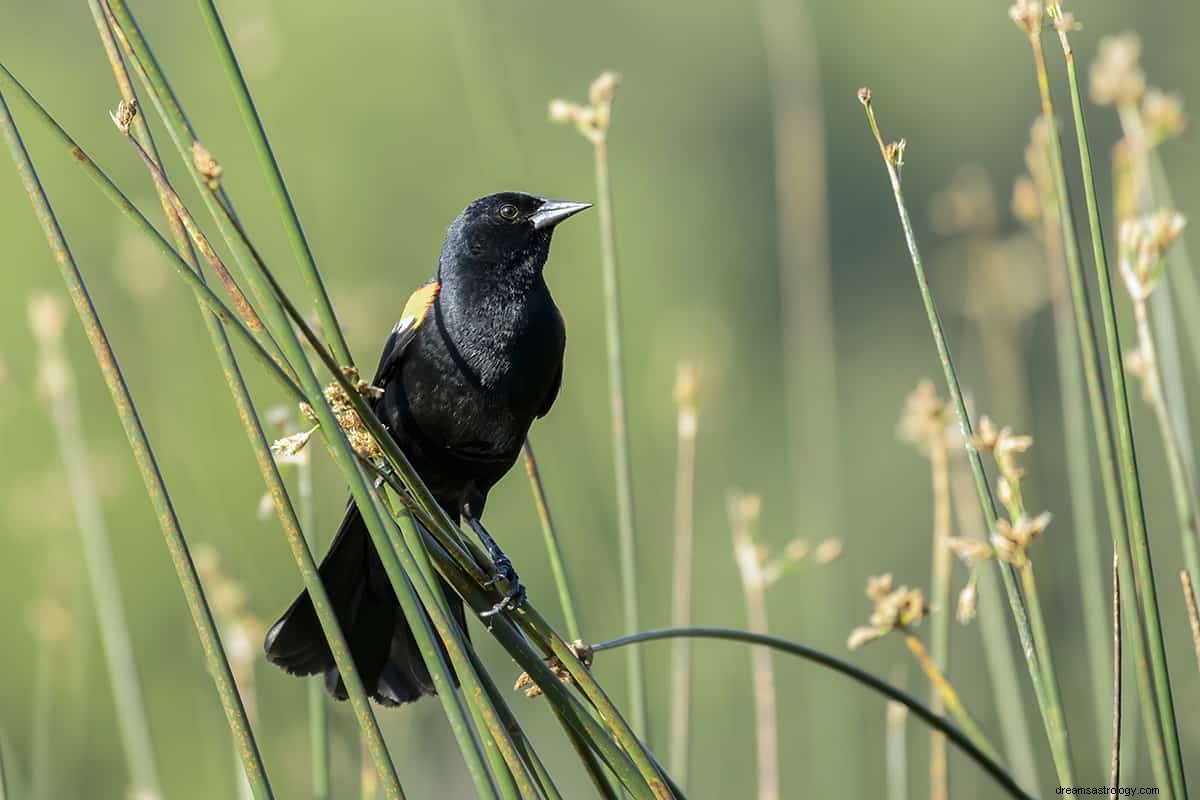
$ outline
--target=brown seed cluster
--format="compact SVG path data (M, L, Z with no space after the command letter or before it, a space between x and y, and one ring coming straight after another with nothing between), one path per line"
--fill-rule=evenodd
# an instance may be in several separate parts
M560 99L553 99L549 105L549 113L552 121L573 124L581 134L594 143L605 140L611 119L611 112L619 79L615 72L607 71L596 78L589 87L589 104L580 104Z
M224 170L204 145L198 141L193 141L192 149L193 164L198 173L206 182L210 189L216 189Z
M366 428L346 393L338 382L333 382L325 387L323 395L338 422L356 453L366 458L382 458L384 454L372 435ZM343 367L343 372L354 385L357 391L364 396L379 396L380 390L359 377L357 370L353 367ZM318 421L315 411L307 404L301 404L300 409L304 416L314 422Z
M586 668L590 670L594 659L594 650L580 639L568 644L568 647ZM523 691L527 698L534 698L542 695L543 691L533 680L527 672L523 672L518 678L514 686L514 691ZM573 682L569 672L557 656L549 658L547 664L562 684L569 685Z
M890 573L868 578L866 593L873 603L873 610L867 625L856 628L851 632L847 642L849 649L856 649L880 638L897 629L904 630L914 627L931 612L920 589L905 586L895 587L893 577Z

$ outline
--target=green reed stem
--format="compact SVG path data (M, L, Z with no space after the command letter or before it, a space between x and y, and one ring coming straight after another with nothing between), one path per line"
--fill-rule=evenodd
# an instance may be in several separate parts
M944 331L928 284L919 250L904 200L897 166L884 145L871 104L869 90L863 89L860 93L870 126L885 162L920 292L950 395L952 397L984 517L989 530L995 529L997 513L978 452L972 442L973 432L961 387L956 374ZM1051 710L1052 701L1041 659L1034 642L1025 601L1021 594L1010 564L998 563L998 569L1004 582L1014 620L1061 784L1072 785L1072 769L1065 726L1055 724L1064 717L1060 709Z
M10 788L9 773L6 766L8 757L6 737L0 731L0 800L9 800L10 796Z
M1096 193L1095 182L1073 51L1064 29L1060 37L1066 63L1093 249L1094 262L1104 324L1108 364L1112 382L1111 399L1116 425L1120 475L1124 488L1126 516L1136 569L1151 667L1154 674L1153 686L1174 797L1186 800L1187 791L1158 604L1149 542L1147 537L1120 339ZM1058 3L1050 3L1049 12L1056 21L1061 20L1061 10Z
M53 757L52 724L56 718L54 712L54 683L56 675L55 666L62 660L54 657L53 645L45 631L35 630L34 665L35 670L31 701L32 723L30 734L30 777L29 794L32 800L50 800L53 776L52 761Z
M811 647L778 637L733 629L714 627L689 627L656 629L621 637L593 645L593 650L597 653L629 645L677 637L719 639L767 647L808 660L842 675L902 705L928 725L946 735L947 739L972 760L1002 787L1008 795L1017 798L1029 798L999 763L991 757L965 734L945 718L935 713L920 700L850 663Z
M582 640L582 634L575 611L575 606L561 546L550 512L544 486L532 446L527 438L522 449L524 465L529 479L535 505L542 528L546 547L568 634L572 640Z
M331 346L340 363L352 364L353 360L330 300L328 293L267 135L213 0L199 0L199 6L233 90L236 101L265 173L307 287L315 302L318 317L326 335L331 338Z
M1055 117L1040 32L1030 37L1044 122L1046 126L1050 169L1055 184L1056 200L1074 319L1091 413L1092 427L1096 442L1101 477L1111 534L1118 553L1123 592L1129 604L1129 619L1133 627L1131 637L1139 692L1153 769L1158 785L1167 786L1169 780L1151 673L1144 624L1136 603L1137 592L1133 570L1130 539L1118 476L1116 456L1111 434L1112 416L1105 399L1106 394L1096 326L1088 298L1075 225L1070 192L1067 185L1059 131Z
M1066 278L1056 198L1058 193L1043 200L1043 245L1048 258L1048 278L1051 296L1057 367L1061 389L1062 420L1073 535L1083 611L1084 630L1091 680L1093 711L1098 732L1110 715L1109 674L1109 632L1102 574L1100 544L1101 531L1095 505L1088 440L1088 413L1084 373ZM1099 746L1105 755L1105 744L1100 736Z
M210 610L199 581L184 535L133 400L92 301L12 118L5 100L0 96L0 126L47 238L111 394L155 510L203 648L209 672L215 684L248 780L258 800L274 797L260 755ZM0 66L0 77L12 75Z
M931 571L931 601L935 608L947 609L946 613L934 615L930 622L931 656L936 667L944 672L948 669L949 645L951 560L952 554L947 544L951 531L951 503L949 481L949 450L943 425L939 425L928 443L933 504ZM949 779L946 738L937 732L931 732L929 746L929 772L931 796L944 799L949 797ZM936 712L942 712L942 699L935 691L931 699L931 705Z
M75 378L61 344L60 333L38 335L40 342L39 361L44 374L55 373L56 379L43 381L80 536L93 606L100 630L100 637L109 677L118 728L129 774L131 793L144 797L160 797L162 793L137 665L134 654L112 548L94 478L82 426Z
M638 598L637 553L632 465L627 415L615 225L606 133L593 138L593 144L603 270L606 328L606 340L618 513L618 528L624 627L630 631L638 631L640 607ZM630 695L630 707L633 730L639 735L646 735L647 727L643 661L640 651L635 648L625 653Z

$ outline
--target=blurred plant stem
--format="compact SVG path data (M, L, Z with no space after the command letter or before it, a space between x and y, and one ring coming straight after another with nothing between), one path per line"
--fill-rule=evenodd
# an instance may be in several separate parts
M908 711L904 705L896 701L889 701L886 705L885 752L887 783L886 800L908 800L907 744L906 727Z
M47 237L51 252L59 267L106 382L142 475L193 618L208 665L248 779L258 800L274 797L256 743L209 608L198 579L184 535L130 393L94 306L4 100L0 96L0 125L39 221ZM0 68L0 77L11 77L7 70Z
M915 658L936 692L941 696L944 705L967 736L975 743L978 748L994 761L999 761L999 756L961 701L957 692L949 682L943 671L939 669L919 638L907 630L903 632L906 645Z
M930 620L932 663L943 672L948 668L951 552L946 544L951 534L951 500L949 486L949 455L944 426L939 424L936 435L929 437L929 454L933 503L932 568L931 599L934 607L943 609L943 613L937 614ZM936 731L930 734L929 761L930 793L932 800L946 800L949 796L948 762L945 737ZM935 690L930 699L934 712L943 713L943 701L941 695Z
M903 164L904 142L885 144L872 109L870 89L864 88L859 90L859 98L865 109L869 124L884 161L911 257L917 282L950 395L953 401L984 518L989 531L995 528L997 513L978 452L971 442L973 432L962 391L953 364L943 328L928 283L908 212L903 197L899 171ZM1035 646L1029 620L1029 612L1010 565L998 562L998 569L1004 581L1019 638L1052 751L1061 785L1072 785L1072 770L1061 708L1054 708L1040 654Z
M62 661L53 654L55 645L40 623L35 630L34 673L31 714L32 718L30 769L30 797L34 800L51 800L53 784L52 760L53 756L52 725L55 719L54 710L54 683L57 672L54 665Z
M1112 412L1107 403L1096 325L1087 293L1070 194L1067 183L1060 136L1054 111L1041 36L1042 24L1040 10L1035 23L1025 31L1031 44L1047 139L1047 153L1054 190L1077 337L1087 391L1110 530L1119 557L1123 594L1128 605L1128 622L1133 622L1132 639L1140 701L1157 785L1167 786L1169 781L1150 668L1144 620L1136 602L1138 594L1132 564L1132 550L1126 510L1121 494L1119 473L1110 427L1113 423Z
M199 6L234 94L235 99L279 209L281 218L306 285L313 298L319 321L340 364L349 365L354 363L332 305L326 288L277 160L222 22L213 0L199 0Z
M733 537L734 552L742 583L749 629L754 633L765 636L768 632L768 624L765 593L767 582L763 569L763 562L759 547L753 542L750 527L758 517L760 502L756 496L732 492L727 502L729 520ZM758 800L778 800L780 793L776 691L770 651L766 647L751 647L752 682L755 700Z
M30 322L39 347L39 380L44 398L48 404L80 536L92 603L100 632L120 738L128 770L131 794L148 800L162 796L147 715L117 571L83 431L75 378L61 343L66 312L57 296L46 294L30 303Z
M331 795L330 776L330 762L331 758L328 699L321 680L311 679L308 683L307 693L310 733L310 751L313 800L329 800ZM311 453L304 452L297 466L297 478L296 487L300 527L304 534L310 552L321 552L320 539L317 529L316 505L314 496ZM359 746L371 765L375 762L369 741L370 737L364 733Z
M10 776L7 761L8 757L7 748L7 739L0 730L0 800L10 800Z
M806 645L774 636L730 628L692 626L688 628L666 628L646 631L595 644L591 647L595 653L646 642L681 637L717 639L765 647L805 659L844 676L906 707L908 711L933 728L945 734L947 739L993 778L1008 795L1017 798L1031 798L1013 780L999 763L982 749L968 736L944 717L935 713L917 698L848 662Z
M544 486L531 442L527 439L523 446L523 461L530 483L535 506L542 527L545 544L569 637L573 640L582 640L582 635L576 614L571 588L559 539L552 519Z
M1116 794L1119 787L1122 714L1122 661L1123 653L1120 604L1120 588L1118 556L1114 549L1112 569L1112 625L1113 647L1112 725L1111 734L1110 779L1109 787L1113 790L1111 794Z
M1199 667L1200 665L1200 611L1197 606L1194 583L1186 570L1180 570L1180 578L1184 596L1194 652Z
M1126 387L1125 375L1108 263L1100 219L1091 157L1073 51L1066 32L1075 24L1073 19L1065 19L1059 3L1051 2L1047 8L1057 27L1066 63L1093 249L1094 263L1106 338L1106 348L1111 379L1111 402L1116 424L1120 474L1124 487L1125 507L1133 558L1136 565L1145 631L1154 678L1152 682L1173 796L1186 800L1187 791L1159 609L1147 532Z
M837 535L842 521L842 442L838 382L833 280L830 255L826 128L821 78L820 46L812 26L813 0L757 0L753 4L763 48L770 102L773 159L775 260L778 283L787 452L793 494L791 516L797 530L821 536ZM809 766L811 792L857 796L866 790L861 773L852 770L839 775L817 767L855 746L851 718L841 711L839 697L803 686L802 701L810 710L796 746ZM844 627L853 591L849 583L837 581L821 589L829 600L827 614L802 621L808 635L817 638Z
M985 574L980 576L978 611L982 644L993 700L994 711L998 719L1008 763L1012 764L1020 783L1034 796L1040 795L1036 762L1032 747L1032 739L1019 684L1019 662L1004 618L1002 593L992 578ZM951 458L951 488L960 531L962 535L981 542L988 542L988 532L984 525L964 449Z
M694 506L699 377L695 363L679 363L673 395L677 410L677 443L674 524L674 546L671 620L674 627L685 627L691 624L692 609L694 545ZM691 680L692 665L689 640L681 637L672 644L668 733L670 773L686 786L689 772Z

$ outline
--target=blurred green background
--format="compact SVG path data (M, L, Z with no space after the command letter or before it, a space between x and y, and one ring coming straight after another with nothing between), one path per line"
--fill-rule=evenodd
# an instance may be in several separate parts
M606 67L622 75L610 145L620 248L644 627L668 624L675 427L671 393L677 361L694 358L702 368L697 504L697 623L744 627L745 615L724 507L732 486L763 494L759 539L774 550L796 537L844 539L845 557L823 568L807 564L769 591L772 632L845 656L845 635L870 612L862 590L868 575L891 570L900 581L928 586L930 513L928 465L894 433L906 393L938 369L882 166L854 91L869 83L886 136L908 138L905 186L964 381L981 409L1037 437L1028 462L1031 508L1053 510L1056 523L1034 553L1083 783L1102 783L1101 734L1091 711L1048 305L1041 302L1014 328L981 326L961 246L934 232L928 209L963 164L980 164L995 184L1000 236L1017 231L1006 209L1038 102L1028 48L1000 2L809 3L822 101L808 110L827 127L809 166L826 172L836 351L835 380L803 363L782 336L770 82L757 6L735 2L410 3L227 0L221 8L355 352L368 366L412 288L432 273L445 226L470 198L505 188L593 201L591 151L579 136L546 121L549 98L583 99L588 81ZM126 780L103 663L49 417L35 390L36 363L24 307L31 292L62 287L14 173L0 179L0 375L0 727L21 772L28 774L36 674L32 610L49 591L72 611L72 634L52 662L53 797L121 798ZM262 620L274 620L301 584L276 523L255 517L261 485L191 296L68 159L28 123L25 133L142 410L190 542L212 544ZM167 797L233 797L235 767L224 721L154 518L86 342L75 325L67 341L82 390L88 442L113 539ZM586 215L560 230L546 275L570 327L564 388L553 413L532 431L590 641L622 635L596 216ZM5 1L0 16L0 53L7 64L147 212L158 206L144 172L106 118L117 97L85 3ZM883 794L884 707L880 699L806 663L776 659L785 797L875 797ZM197 11L190 2L138 3L133 7L207 146L225 167L225 184L276 270L295 279L286 242ZM752 797L754 741L748 651L736 645L696 642L691 797ZM1186 763L1200 758L1199 688L1175 576L1181 556L1153 420L1134 402ZM1200 11L1180 3L1073 3L1085 26L1074 38L1081 65L1091 62L1100 36L1132 28L1142 33L1151 83L1200 97L1193 38ZM468 797L470 784L437 702L380 714L410 797ZM308 776L305 684L264 665L258 669L259 738L278 797L305 797ZM493 492L488 517L541 608L560 618L527 482L517 470ZM976 626L953 628L950 676L989 733L998 733ZM544 703L511 700L571 797L591 792ZM848 657L925 694L924 682L899 641L886 640ZM1200 167L1190 137L1163 152L1180 211L1200 204ZM668 644L646 645L654 747L665 758ZM333 769L341 797L356 791L358 750L349 709L337 707ZM1035 250L986 294L988 308L1042 290ZM323 537L341 514L344 486L322 454L316 464ZM1108 149L1118 134L1112 109L1091 109L1102 195L1109 195ZM994 787L952 750L952 797L995 797ZM791 446L804 406L837 410L816 446ZM909 724L911 791L926 793L926 729ZM1046 789L1055 786L1025 674L1019 675ZM601 655L595 670L618 701L625 698L623 658ZM478 627L474 636L504 685L519 672ZM265 407L280 401L277 387L257 379L256 396ZM1123 784L1149 785L1144 754ZM785 368L804 376L801 394L785 392ZM1052 39L1046 44L1056 78L1062 60ZM779 1L785 20L804 9ZM801 202L819 209L819 191Z

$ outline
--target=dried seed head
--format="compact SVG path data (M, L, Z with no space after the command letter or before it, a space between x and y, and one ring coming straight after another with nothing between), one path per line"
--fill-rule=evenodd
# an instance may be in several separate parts
M956 619L960 624L967 625L975 618L977 610L977 592L975 582L971 580L962 590L959 594L956 611Z
M592 105L598 107L611 105L615 98L615 92L619 82L619 78L617 74L611 71L604 71L589 85L589 100Z
M1041 194L1032 177L1028 175L1020 175L1014 183L1012 198L1012 211L1015 218L1029 227L1035 229L1042 223Z
M972 444L979 451L985 453L991 453L999 439L1001 432L987 415L983 415L980 419L975 434L972 438Z
M192 148L193 164L198 173L211 188L216 188L223 173L223 169L204 145L197 141L193 141Z
M1136 301L1146 298L1161 277L1163 261L1167 251L1179 239L1186 224L1186 218L1176 212L1163 209L1135 220L1127 220L1122 224L1119 234L1119 242L1121 250L1121 270L1128 289Z
M576 656L586 669L591 669L594 657L594 652L592 648L581 640L576 640L567 645L571 652ZM514 686L514 691L523 691L527 698L534 698L542 695L543 693L540 687L536 685L530 675L526 672L519 676ZM556 657L552 657L548 660L547 665L561 682L567 685L571 685L572 679L570 673L562 662Z
M888 631L882 631L873 627L861 626L852 630L847 641L848 649L855 650L885 635Z
M1166 140L1179 137L1187 127L1187 119L1183 111L1182 101L1178 95L1164 93L1160 90L1151 87L1145 94L1142 104L1142 117L1150 145L1154 146Z
M868 578L866 593L867 597L876 603L880 602L891 593L893 586L893 577L890 573L886 573L876 576L872 576Z
M574 123L578 121L579 115L582 110L581 106L562 99L552 99L549 105L549 114L552 121L563 123Z
M955 555L970 567L994 557L993 550L986 543L970 537L948 537L945 541L945 546Z
M841 540L836 538L829 538L820 542L817 546L814 552L814 560L819 565L826 565L840 558L844 551L844 546Z
M275 440L271 446L271 450L278 463L288 463L297 464L307 461L307 452L305 448L317 427L314 427L306 431L300 432Z
M1024 32L1031 37L1040 35L1041 21L1043 10L1042 4L1033 0L1019 0L1009 8L1010 19Z
M905 139L888 143L885 147L884 155L888 162L897 167L902 167L904 164L904 155L907 144Z
M1053 16L1053 21L1056 31L1062 34L1069 33L1078 30L1081 26L1072 12L1059 12Z
M54 345L61 341L66 321L66 309L62 299L57 295L46 291L32 296L27 304L27 314L30 327L35 338L41 345Z
M1135 33L1128 32L1115 36L1101 38L1097 59L1090 67L1090 95L1097 105L1133 105L1139 101L1146 89L1146 78L1139 64L1141 48L1140 38Z
M798 562L806 558L810 551L810 546L806 539L797 538L790 541L786 546L784 552L784 558L791 562Z
M857 94L859 101L865 106L871 104L872 95L871 90L867 87L862 87L858 90Z
M741 494L736 498L735 511L739 521L743 524L750 524L756 521L760 517L762 503L761 496L756 494Z
M119 131L123 134L128 134L130 126L138 112L138 105L136 99L121 100L114 112L110 112L110 116Z
M947 404L938 394L936 386L932 380L925 378L920 381L913 391L907 395L898 430L900 439L916 446L923 454L928 454L929 445L942 439L949 416Z

